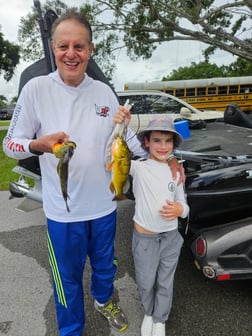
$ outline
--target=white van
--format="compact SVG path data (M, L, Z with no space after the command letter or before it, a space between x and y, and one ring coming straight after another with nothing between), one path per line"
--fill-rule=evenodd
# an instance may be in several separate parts
M205 128L206 122L219 121L217 120L223 121L224 113L220 111L212 111L208 110L204 111L200 111L184 101L176 97L161 91L149 90L127 90L125 91L117 92L121 104L123 105L128 98L133 105L131 109L131 121L130 126L135 132L145 128L152 116L158 114L169 114L174 121L181 120L188 120L189 128Z

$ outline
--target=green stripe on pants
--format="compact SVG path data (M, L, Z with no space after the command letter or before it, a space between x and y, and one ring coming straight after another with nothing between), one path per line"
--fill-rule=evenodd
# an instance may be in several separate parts
M55 285L59 303L60 303L65 307L67 307L67 305L63 287L56 259L53 248L51 240L48 231L47 234L48 246L49 258L49 262L51 267L53 278Z

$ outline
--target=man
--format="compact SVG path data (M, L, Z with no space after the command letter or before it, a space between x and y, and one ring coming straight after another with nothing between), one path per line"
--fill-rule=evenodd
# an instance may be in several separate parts
M114 254L114 244L116 225L116 203L112 201L113 196L109 189L110 173L105 170L104 157L105 146L113 129L113 118L116 113L123 118L130 112L119 105L114 93L106 84L92 79L85 73L88 61L93 51L92 33L91 28L84 16L70 10L55 21L52 28L52 47L57 67L56 71L48 75L34 78L27 83L22 90L6 137L3 142L4 151L8 156L18 159L24 159L32 155L39 155L42 179L43 201L43 208L47 219L49 259L52 270L57 317L60 336L81 336L85 326L84 298L82 281L86 257L89 256L92 270L91 292L94 298L95 308L107 318L111 326L121 331L125 330L128 324L125 315L118 305L111 300L113 292L113 282L116 270L116 260ZM69 164L69 172L67 188L69 212L67 210L61 192L57 169L58 159L51 153L54 143L63 143L69 140L74 141L77 146ZM129 147L136 155L143 155L139 143L130 128L127 133Z

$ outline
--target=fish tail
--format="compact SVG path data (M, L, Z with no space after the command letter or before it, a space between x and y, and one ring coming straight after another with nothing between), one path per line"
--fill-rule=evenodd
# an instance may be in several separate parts
M63 197L65 201L67 211L70 212L70 209L68 205L67 199L70 199L68 195L66 194L68 193L63 192Z
M126 200L129 198L124 194L120 194L122 195L115 195L113 199L111 200L114 201L119 201Z
M70 211L70 209L68 205L67 200L65 200L66 208L69 213Z

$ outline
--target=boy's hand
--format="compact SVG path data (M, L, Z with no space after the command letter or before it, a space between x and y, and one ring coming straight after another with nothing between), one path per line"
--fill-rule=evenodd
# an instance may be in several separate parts
M168 220L172 220L180 216L182 216L181 215L183 211L183 206L180 204L172 201L166 200L166 205L164 205L160 211L160 215L166 219Z

